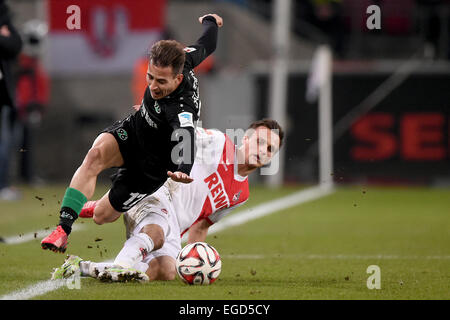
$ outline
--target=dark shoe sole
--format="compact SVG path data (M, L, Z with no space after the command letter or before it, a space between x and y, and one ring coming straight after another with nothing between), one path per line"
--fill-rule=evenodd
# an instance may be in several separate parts
M54 252L64 253L66 251L66 247L61 248L57 247L53 244L49 243L41 243L41 245L42 249L46 250L50 250Z

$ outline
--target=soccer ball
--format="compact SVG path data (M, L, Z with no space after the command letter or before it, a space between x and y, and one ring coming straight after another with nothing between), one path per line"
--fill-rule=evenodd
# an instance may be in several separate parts
M204 242L197 242L185 246L179 253L176 260L176 269L179 276L184 283L197 285L212 284L217 279L221 271L221 260L219 254L215 248Z

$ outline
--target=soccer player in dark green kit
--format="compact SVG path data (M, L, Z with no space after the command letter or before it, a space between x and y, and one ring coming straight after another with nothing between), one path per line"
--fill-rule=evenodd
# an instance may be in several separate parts
M42 248L58 252L65 252L68 238L73 224L87 200L93 196L98 174L107 168L118 167L118 172L114 176L111 189L99 200L95 202L94 221L99 224L114 221L124 212L158 189L168 177L178 182L189 183L193 180L189 176L195 154L194 125L199 116L201 106L198 84L193 69L215 50L217 41L218 28L223 25L222 18L215 14L208 14L199 18L199 22L204 26L203 34L193 46L185 47L173 40L162 40L154 44L150 51L147 78L148 83L141 106L137 112L105 129L96 139L81 165L75 173L62 201L59 224L55 230L41 242ZM172 134L180 129L188 133L190 152L188 158L176 165L171 156L172 151L179 141L172 141Z

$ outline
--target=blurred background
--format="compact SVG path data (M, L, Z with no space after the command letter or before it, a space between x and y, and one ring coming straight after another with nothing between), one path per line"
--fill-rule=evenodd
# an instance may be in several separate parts
M15 85L12 101L3 102L2 117L7 109L13 110L15 116L2 121L2 133L10 126L9 145L2 139L2 151L0 196L4 200L20 199L20 185L41 185L47 183L68 183L100 130L132 112L132 105L140 103L145 87L146 53L153 43L164 38L176 39L186 45L195 43L203 30L196 18L208 13L217 13L224 19L215 53L197 68L203 105L201 119L204 128L246 128L251 121L265 117L275 117L286 129L286 144L280 157L279 174L273 177L255 175L252 180L273 184L314 184L329 179L340 184L361 184L450 186L450 0L223 0L219 1L127 0L1 0L1 13L17 31L22 41L21 51L8 61L11 71L10 82ZM329 97L314 92L314 75L325 67L312 68L318 47L327 48L332 56ZM320 132L329 138L328 148L319 149L319 106L322 101L332 113L331 124ZM331 162L319 176L321 156ZM376 11L366 11L373 4L379 8L378 28ZM80 20L73 16L78 11L72 5L80 8ZM99 178L107 183L107 171ZM3 29L3 37L12 37ZM0 90L4 99L8 92Z

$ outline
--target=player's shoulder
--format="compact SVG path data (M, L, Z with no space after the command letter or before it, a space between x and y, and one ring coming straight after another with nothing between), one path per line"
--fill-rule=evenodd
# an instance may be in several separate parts
M184 111L192 112L196 112L194 108L188 99L186 99L186 96L182 94L173 94L158 100L159 104L163 107L165 111L170 113L172 114L176 114L180 113Z
M250 193L248 181L248 179L243 180L243 181L239 180L238 181L235 176L235 180L237 180L237 183L235 181L233 195L231 200L233 205L242 205L249 199Z
M204 47L196 44L197 45L191 45L187 46L183 49L185 53L185 69L193 69L194 65L196 64L195 61L200 57L204 55Z
M225 144L225 135L221 131L214 129L208 129L202 128L197 126L195 134L196 140L197 150L199 150L196 156L202 157L209 160L214 159L214 161L208 163L218 163L223 152L223 147Z
M149 105L153 99L151 96L150 90L148 86L147 86L144 92L144 97L143 95L142 103L147 104L145 105Z
M226 139L226 135L218 129L204 128L198 126L196 129L196 136L200 138L204 138L215 139L225 140Z
M163 101L163 107L166 118L170 121L177 118L181 126L185 126L182 124L185 124L189 126L194 127L194 123L198 118L198 112L193 106L182 99L172 99Z
M170 110L176 112L185 110L190 111L197 113L196 107L194 103L191 98L192 92L185 87L179 88L173 93L159 100L158 100L164 107L171 108Z
M183 51L184 50L186 57L187 57L198 54L203 48L203 46L196 44L192 45L189 45L185 47L184 47Z
M184 49L182 50L184 50L186 54L190 54L194 52L199 49L199 46L195 45L192 45L184 47Z
M174 108L177 110L183 107L183 96L179 94L172 94L158 100L158 103L163 106L166 107L171 107L172 109Z

